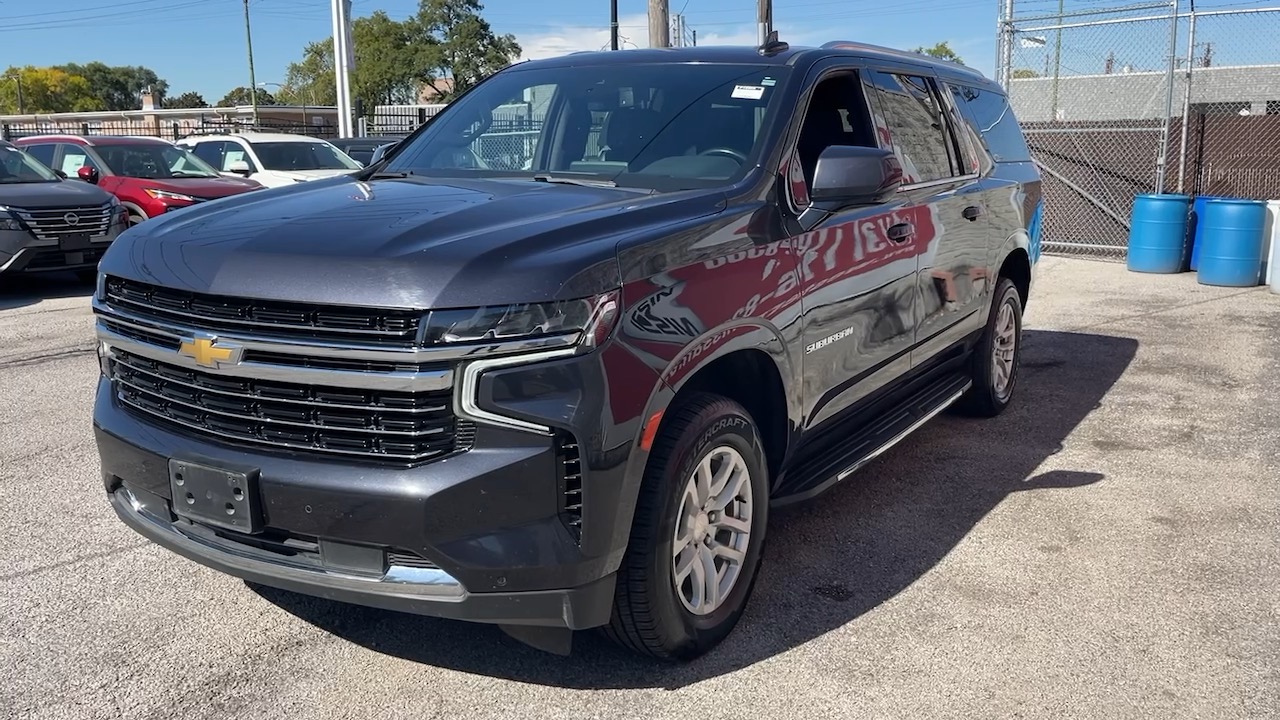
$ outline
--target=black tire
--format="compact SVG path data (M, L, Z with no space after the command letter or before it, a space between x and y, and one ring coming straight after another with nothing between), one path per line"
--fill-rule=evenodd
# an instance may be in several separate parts
M993 417L999 415L1009 406L1017 387L1022 346L1022 300L1016 287L1010 279L1002 277L998 280L987 324L971 355L970 362L970 373L973 385L957 404L957 409L964 414L976 417ZM1004 307L1011 308L1014 328L1013 357L1012 367L1008 381L1003 388L999 387L993 361L997 340L997 324Z
M751 416L738 403L717 395L699 393L672 408L653 447L642 483L628 547L618 574L612 620L603 630L613 641L636 652L667 660L691 660L714 648L733 630L745 609L755 581L764 546L768 516L768 472L762 443ZM751 493L751 517L746 548L738 578L719 607L704 615L692 613L680 598L673 575L674 535L686 485L696 467L709 453L726 446L737 451L746 465Z

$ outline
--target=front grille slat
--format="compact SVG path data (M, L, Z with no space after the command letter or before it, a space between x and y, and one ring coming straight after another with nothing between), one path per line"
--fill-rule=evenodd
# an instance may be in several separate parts
M230 334L249 333L266 338L302 339L392 347L414 347L423 312L415 310L325 306L279 301L224 297L166 288L111 276L106 283L106 302L141 319L162 324L176 323L196 329ZM326 362L315 360L316 365L338 366L338 360Z
M225 442L280 448L298 452L412 464L438 458L467 449L458 445L448 391L364 393L365 405L327 402L328 388L255 380L231 379L162 363L116 349L111 363L117 398L126 407L179 429ZM352 393L340 390L339 397L353 399Z
M111 222L113 209L109 206L97 206L93 207L74 207L32 210L26 209L14 209L18 216L40 240L56 240L65 235L87 234L91 236L107 235ZM75 214L77 220L74 224L67 222L66 217Z

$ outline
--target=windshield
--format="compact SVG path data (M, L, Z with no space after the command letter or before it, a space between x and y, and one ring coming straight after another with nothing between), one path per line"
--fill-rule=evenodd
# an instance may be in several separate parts
M589 180L612 180L623 186L669 189L715 186L740 179L758 162L764 130L779 110L776 99L789 69L775 65L683 64L673 63L539 68L509 71L489 79L446 109L401 151L385 170L426 175L502 176L542 174Z
M125 144L103 144L96 148L106 165L116 174L128 177L151 179L208 178L219 176L217 172L209 165L185 149L174 146L155 143L140 143L135 145Z
M0 145L0 184L55 182L60 180L56 173L29 154L15 147Z
M253 142L253 148L265 169L284 171L326 170L330 169L353 170L361 168L360 164L335 147L325 142Z

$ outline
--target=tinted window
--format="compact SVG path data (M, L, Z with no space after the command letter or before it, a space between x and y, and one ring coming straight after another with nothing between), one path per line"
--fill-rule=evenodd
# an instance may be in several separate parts
M664 63L660 64L562 66L508 71L491 78L445 109L392 162L388 170L420 174L493 175L573 174L588 179L614 180L622 185L660 189L714 186L741 177L754 167L761 149L761 131L779 110L777 101L790 68L768 65L749 65Z
M7 146L0 146L0 184L10 184L48 182L57 182L59 179L52 170L42 164L21 149Z
M198 157L203 160L214 168L223 169L222 162L223 151L226 143L214 141L198 143L194 146L193 153Z
M253 142L253 148L264 167L271 170L292 171L335 169L348 170L357 169L361 166L344 153L328 143L292 141L294 142Z
M183 148L155 143L140 144L134 145L115 144L99 146L98 151L104 161L118 174L134 178L157 179L215 177L217 173L213 168L193 154Z
M55 144L50 143L25 146L22 149L42 163L47 166L52 167L54 160L55 148Z
M942 110L929 81L921 77L892 73L874 72L869 74L870 83L879 99L881 108L886 117L893 149L901 161L907 184L933 181L953 176L953 156Z
M956 105L966 107L977 132L981 134L995 160L1002 162L1018 162L1031 160L1028 146L1006 97L1000 93L963 86L951 86Z

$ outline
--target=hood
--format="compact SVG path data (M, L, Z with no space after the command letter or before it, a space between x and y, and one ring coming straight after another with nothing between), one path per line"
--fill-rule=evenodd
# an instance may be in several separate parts
M341 177L245 194L155 218L124 232L99 265L104 272L155 284L214 294L303 302L391 307L438 308L541 301L595 294L619 286L616 246L621 238L657 232L671 223L720 212L724 206L722 192L705 190L663 194L617 188L597 188L519 180L383 179L367 182Z
M0 183L0 205L29 209L96 206L110 202L112 196L104 190L94 185L78 181L63 180L58 182L28 183Z
M155 179L135 179L138 183L150 188L190 195L197 198L214 199L236 194L262 187L260 183L246 178L217 176L213 178L177 178Z

